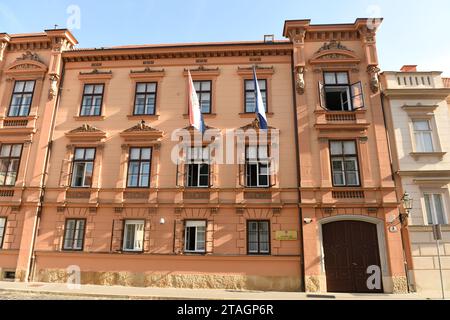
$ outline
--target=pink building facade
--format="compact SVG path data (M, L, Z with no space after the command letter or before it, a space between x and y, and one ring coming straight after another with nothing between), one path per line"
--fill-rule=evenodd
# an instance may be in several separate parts
M29 281L57 282L78 281L89 284L324 292L406 292L408 288L400 228L390 221L399 215L399 204L392 175L377 74L376 27L359 18L355 23L340 25L312 25L309 20L285 21L284 39L247 42L117 47L102 49L72 49L77 42L68 31L62 30L24 36L2 35L1 75L0 90L3 125L0 131L0 146L20 143L24 131L36 141L21 157L5 149L5 163L20 162L17 181L14 186L0 185L0 223L4 222L4 238L0 256L1 277ZM179 141L173 133L182 128L191 136L196 132L189 127L188 104L188 69L192 75L206 124L211 131L226 142L227 161L223 163L207 162L214 140L184 149L177 163L172 160ZM255 117L253 66L256 70L270 128L269 140L254 149L248 133L264 136ZM35 108L26 117L8 115L14 95L30 97ZM23 66L39 61L38 81L32 95L24 89L36 75ZM20 71L20 78L8 78L16 66ZM368 287L367 279L371 275L380 280Z

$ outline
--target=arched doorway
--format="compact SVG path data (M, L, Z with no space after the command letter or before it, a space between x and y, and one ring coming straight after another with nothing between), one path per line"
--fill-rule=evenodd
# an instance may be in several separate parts
M383 293L382 281L379 289L369 289L367 285L367 280L370 275L366 273L370 266L378 266L381 271L381 266L377 227L375 224L363 221L355 221L346 220L327 223L322 225L322 234L324 261L325 272L328 292L361 293Z

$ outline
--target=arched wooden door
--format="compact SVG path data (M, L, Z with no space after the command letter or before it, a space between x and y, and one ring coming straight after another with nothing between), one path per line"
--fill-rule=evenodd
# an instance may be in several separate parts
M367 272L368 267L375 265L381 267L378 241L377 228L375 224L358 221L339 221L322 225L323 246L328 292L347 293L383 293L382 284L380 289L370 290L367 285L367 281L370 275Z

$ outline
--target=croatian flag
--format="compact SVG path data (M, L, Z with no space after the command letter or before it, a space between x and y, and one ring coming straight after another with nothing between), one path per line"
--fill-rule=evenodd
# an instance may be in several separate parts
M259 121L260 129L268 130L268 124L265 110L265 106L263 100L260 89L256 73L256 67L253 68L254 78L255 95L256 99L256 114Z
M188 71L189 83L189 113L190 125L197 129L199 131L200 131L203 135L206 129L202 113L201 112L199 100L194 85L190 72L191 71Z

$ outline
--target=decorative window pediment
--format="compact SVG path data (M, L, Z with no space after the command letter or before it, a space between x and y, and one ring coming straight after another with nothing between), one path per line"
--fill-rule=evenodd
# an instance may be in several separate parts
M146 125L145 121L141 121L140 123L122 132L120 135L123 138L127 141L142 141L159 142L164 135L164 132L154 128Z
M313 56L310 61L311 64L337 63L360 64L361 59L357 57L355 53L339 42L335 41L331 41L330 43L325 43Z
M110 80L113 76L113 74L111 70L110 71L106 71L95 69L89 72L80 72L78 77L80 81L81 80Z
M245 131L251 129L258 131L262 129L260 129L260 124L258 118L251 122L251 123L244 126L238 129ZM274 130L277 128L271 127L269 125L268 129L270 130Z
M163 69L153 69L148 67L142 70L131 70L130 73L130 78L139 80L146 79L152 79L163 78L165 75L165 70Z
M272 66L268 66L268 67L256 65L256 72L258 77L261 76L270 76L274 74L276 69ZM253 67L238 67L237 72L239 75L246 76L253 76Z
M97 128L87 124L85 124L80 127L70 131L64 135L72 141L91 142L100 142L106 139L107 134L101 130Z
M218 67L214 68L210 68L203 66L205 65L201 65L197 68L193 69L189 69L190 73L191 73L192 77L216 77L220 75L220 70ZM188 69L184 69L183 74L184 76L188 76Z
M42 75L42 76L46 73L48 69L46 65L41 61L39 57L36 53L32 53L28 51L22 55L22 57L17 58L15 62L10 65L7 69L5 73L11 76L24 74L28 75L32 74L33 75Z

